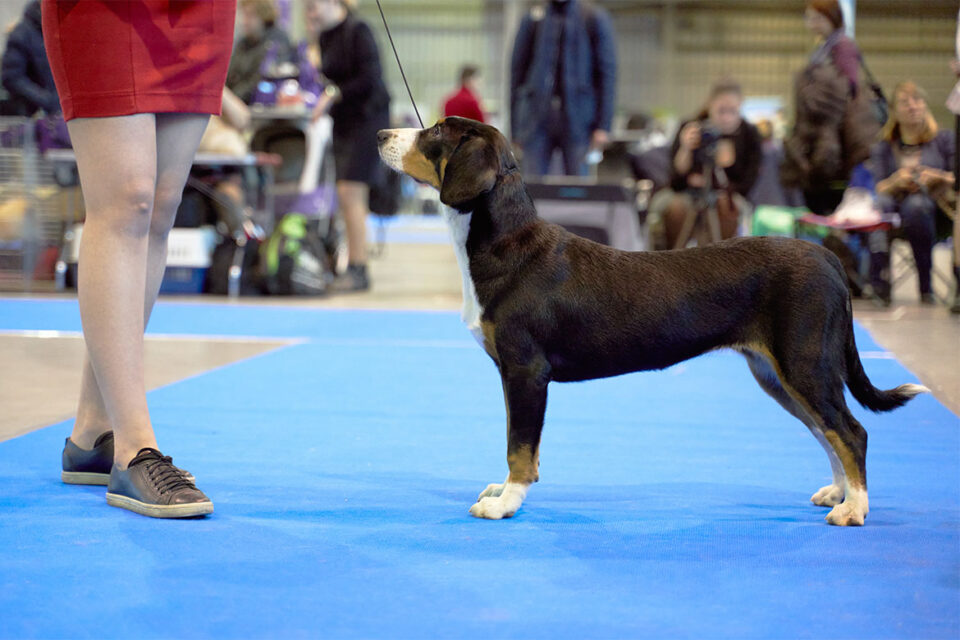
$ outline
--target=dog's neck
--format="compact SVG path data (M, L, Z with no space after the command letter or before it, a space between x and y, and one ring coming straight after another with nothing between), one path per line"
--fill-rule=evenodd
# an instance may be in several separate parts
M469 236L467 246L469 253L488 248L505 239L537 220L536 210L519 173L514 169L498 177L497 181L493 189L476 199L472 211Z
M472 203L475 208L472 212L443 207L443 214L451 233L455 254L462 277L462 290L463 296L462 319L479 343L484 344L480 323L484 308L477 296L471 258L473 251L487 251L498 239L502 239L536 219L536 211L517 171L510 171L498 178L495 188ZM481 273L488 274L487 260L477 265ZM498 211L516 211L516 215L497 216ZM472 242L474 250L467 249Z

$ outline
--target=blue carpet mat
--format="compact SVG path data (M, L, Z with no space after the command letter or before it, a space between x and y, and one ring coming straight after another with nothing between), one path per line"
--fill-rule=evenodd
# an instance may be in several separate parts
M960 420L928 395L900 410L877 416L850 404L871 435L868 462L871 510L864 528L830 528L808 498L831 479L826 455L804 427L761 392L738 355L716 353L661 371L573 385L552 385L541 457L541 479L516 517L500 522L473 520L466 511L480 490L506 476L502 391L495 369L452 313L362 312L243 306L160 304L150 330L157 333L300 337L306 340L152 392L149 399L162 448L193 473L217 506L212 518L161 522L105 506L102 488L65 486L59 482L59 455L69 422L0 443L0 637L461 638L957 638L960 628ZM71 302L0 300L0 330L79 330L77 307ZM876 385L886 388L915 379L893 359L867 358L865 368ZM864 331L857 330L861 351L881 350Z

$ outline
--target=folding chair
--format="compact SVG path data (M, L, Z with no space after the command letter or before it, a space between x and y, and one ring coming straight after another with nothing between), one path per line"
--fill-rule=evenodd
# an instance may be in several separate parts
M896 275L891 277L891 290L918 272L910 244L895 238L890 247L891 273L893 274L895 264L904 268L898 269ZM935 247L951 240L953 221L956 215L955 205L944 196L937 199L938 209L935 230ZM931 285L938 281L942 283L948 294L944 295L937 294L936 286L930 286L934 297L943 304L949 304L949 293L953 285L954 279L950 273L938 268L934 262L931 272Z

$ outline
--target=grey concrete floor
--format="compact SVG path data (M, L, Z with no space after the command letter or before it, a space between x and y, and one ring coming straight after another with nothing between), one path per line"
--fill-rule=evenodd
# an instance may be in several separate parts
M84 351L81 336L42 337L28 333L0 335L0 441L69 418L75 410ZM951 316L945 306L927 307L918 304L915 280L905 279L894 291L895 305L881 310L868 302L856 301L855 317L868 329L882 347L890 352L928 386L939 400L960 416L960 316ZM176 298L195 304L210 303L288 305L328 308L459 310L460 303L460 277L451 246L444 244L389 244L383 254L371 260L372 290L364 293L314 299L245 298L238 301L207 297ZM152 337L146 340L147 387L151 389L275 349L285 343L223 339Z

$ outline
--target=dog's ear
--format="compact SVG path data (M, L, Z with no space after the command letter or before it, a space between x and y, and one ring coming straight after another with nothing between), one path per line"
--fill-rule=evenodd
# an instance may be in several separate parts
M469 203L494 187L499 170L497 154L487 140L480 136L473 136L462 141L448 160L444 171L440 193L440 200L445 204L462 211L469 208Z

